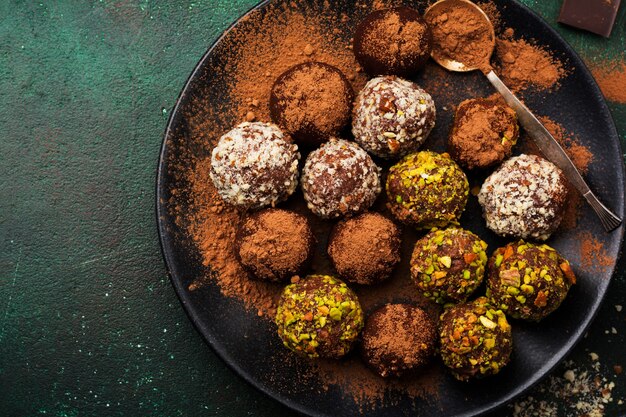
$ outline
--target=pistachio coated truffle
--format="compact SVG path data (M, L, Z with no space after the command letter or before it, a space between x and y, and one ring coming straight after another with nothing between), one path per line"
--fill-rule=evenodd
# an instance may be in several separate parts
M487 260L486 249L488 244L471 232L460 228L453 227L443 230L433 230L416 242L411 261L411 275L419 290L426 297L440 304L463 302L473 293L483 280Z
M295 191L298 181L298 163L300 156L297 145L293 144L290 137L284 134L276 125L258 122L251 123L245 121L221 137L212 152L210 176L219 195L226 203L243 208L259 208L275 204L286 199Z
M306 160L303 170L301 179L303 194L309 209L317 215L323 218L334 218L353 215L366 210L373 204L381 190L380 177L380 170L368 154L355 143L340 139L333 138L316 150L310 153Z
M303 272L310 262L313 256L315 239L307 218L297 213L281 209L271 208L251 213L243 219L238 230L236 245L236 254L243 267L256 278L274 282L283 281Z
M328 253L340 277L348 282L362 284L373 284L381 282L389 278L394 268L400 260L401 231L391 220L378 213L368 212L340 222L333 228L329 238Z
M500 167L487 178L481 188L478 197L488 228L500 235L528 239L545 240L556 230L562 220L567 193L567 188L565 179L560 169L550 162L538 156L525 154L506 160Z
M490 305L485 297L481 297L472 302L455 305L445 310L440 319L440 351L444 363L450 370L453 376L459 380L464 381L496 374L509 363L512 347L511 328L504 313Z
M519 241L496 250L490 259L488 264L489 272L487 282L487 296L494 305L503 310L511 317L532 321L540 321L558 308L566 296L572 284L576 283L576 278L568 261L561 257L557 251L545 244L537 245L523 241Z
M440 154L429 151L422 151L407 156L398 163L390 168L386 184L386 188L388 199L388 207L397 219L419 229L428 229L434 227L443 227L449 224L457 224L466 204L469 192L469 185L466 175L446 153Z
M395 76L386 76L371 79L357 96L353 113L352 131L356 142L370 153L381 158L396 159L417 150L426 139L435 124L436 111L434 102L429 94L415 83Z
M420 308L405 304L387 304L377 310L368 317L362 336L362 357L369 367L382 377L394 376L399 377L428 363L434 354L437 337L437 331L436 326L432 319Z
M272 88L269 103L270 113L272 120L291 134L297 143L308 148L316 147L330 138L339 134L341 130L348 126L350 119L354 93L350 83L342 72L337 68L331 65L319 62L305 62L289 69L278 77Z
M294 352L305 355L311 358L321 357L330 358L338 358L350 351L364 324L364 315L357 296L341 280L325 275L310 275L303 279L296 280L285 288L279 301L276 318L278 333L285 346Z
M371 13L360 22L356 29L353 42L353 50L358 61L369 75L397 75L407 77L412 75L425 65L430 55L431 47L431 34L428 26L417 10L407 7L394 7L396 8L377 10Z

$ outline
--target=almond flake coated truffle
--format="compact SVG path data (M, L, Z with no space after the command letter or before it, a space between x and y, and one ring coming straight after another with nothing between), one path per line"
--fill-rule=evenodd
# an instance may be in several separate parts
M258 208L273 205L288 198L296 189L298 181L298 163L300 156L297 145L291 143L291 139L273 124L256 122L244 122L221 137L212 152L210 176L218 193L227 204L244 208Z
M440 154L429 151L422 151L407 156L395 165L390 168L386 184L386 188L388 199L388 207L394 216L402 222L420 229L429 229L433 227L444 227L450 224L457 224L467 202L469 191L469 185L466 175L446 153Z
M540 157L533 155L521 155L509 159L502 164L500 168L490 175L485 181L481 188L478 198L488 228L500 235L521 238L532 238L545 241L557 228L562 220L565 201L567 196L566 182L560 169L550 162Z
M358 95L353 112L352 131L356 141L366 150L372 154L382 158L395 159L417 150L425 140L435 125L436 110L434 102L429 94L413 82L394 76L385 76L372 79L365 86Z
M353 215L366 210L373 204L381 190L380 177L380 170L368 154L355 143L340 139L333 138L318 149L310 153L306 160L301 179L303 193L309 209L322 218L336 218L342 216Z

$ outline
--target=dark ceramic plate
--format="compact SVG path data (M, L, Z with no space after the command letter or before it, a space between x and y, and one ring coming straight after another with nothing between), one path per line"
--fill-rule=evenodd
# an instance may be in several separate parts
M313 416L351 416L363 413L369 416L473 416L496 408L522 393L550 371L570 350L583 335L603 299L616 263L603 264L583 258L582 242L591 236L602 244L605 258L615 260L619 254L624 227L606 234L588 206L581 205L577 228L569 230L561 230L548 242L573 263L579 280L559 310L536 326L514 322L514 355L510 364L497 377L466 384L457 382L435 364L439 377L435 384L437 392L430 399L412 398L407 392L395 392L373 406L362 407L344 387L330 385L326 390L318 377L303 379L299 376L307 366L306 361L292 359L277 339L272 323L245 309L240 301L222 296L216 284L209 284L191 293L187 286L196 279L211 272L201 264L199 252L178 225L169 209L172 202L182 208L183 218L187 210L185 195L190 189L182 174L185 158L190 153L208 154L207 149L189 134L187 118L195 112L194 102L217 103L228 107L229 99L224 89L226 52L223 47L233 31L228 31L204 55L188 80L170 117L161 152L158 172L157 193L158 226L164 255L174 287L186 311L198 330L222 359L247 381L268 395L296 410ZM594 155L586 178L604 202L623 218L624 212L624 169L618 135L608 109L596 84L578 56L553 29L529 9L513 1L497 2L503 23L514 28L516 35L534 39L565 61L572 70L558 89L549 94L523 94L527 104L539 114L548 116L573 132ZM492 89L480 74L450 74L440 71L433 65L415 79L427 87L429 76L445 77L449 85L446 94L432 94L438 107L437 127L425 147L442 152L452 117L451 106L467 98L492 94ZM461 223L488 241L491 251L505 242L486 230L475 198L471 198ZM331 12L344 13L352 20L345 23L351 28L368 10L356 7L352 1L330 1ZM263 3L250 12L259 16L277 11ZM323 1L305 2L310 11L323 6ZM226 128L236 120L227 115L221 119ZM417 236L408 232L408 249ZM415 7L423 11L424 3L416 3ZM242 31L251 29L239 21ZM479 184L480 178L469 178L475 184ZM346 42L352 34L345 33Z

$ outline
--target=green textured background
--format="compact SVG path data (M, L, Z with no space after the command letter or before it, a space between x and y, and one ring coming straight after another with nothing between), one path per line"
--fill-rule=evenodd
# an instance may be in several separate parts
M189 322L167 278L158 243L154 211L154 184L158 153L167 118L186 79L205 50L231 22L255 4L256 0L156 1L0 1L0 416L152 415L272 416L293 414L248 386L215 356ZM584 361L590 349L601 354L603 373L617 384L613 397L624 398L625 377L612 375L612 363L626 364L624 312L617 314L613 305L623 303L626 293L623 260L608 298L588 338L580 344L570 359ZM610 40L558 26L555 22L560 0L523 0L560 31L587 62L626 59L625 4ZM623 141L626 137L626 104L609 103ZM607 407L611 416L625 409L614 402ZM604 334L613 326L618 334Z

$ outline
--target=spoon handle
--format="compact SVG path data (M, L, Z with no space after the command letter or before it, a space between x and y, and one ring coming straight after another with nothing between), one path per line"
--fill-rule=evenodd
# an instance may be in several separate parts
M567 178L587 201L591 206L600 219L606 231L611 231L617 228L621 224L622 220L610 210L602 204L589 187L564 150L544 126L526 106L515 96L495 73L493 69L485 75L491 83L502 96L509 106L515 110L520 124L529 134L545 157L559 167L565 174Z

